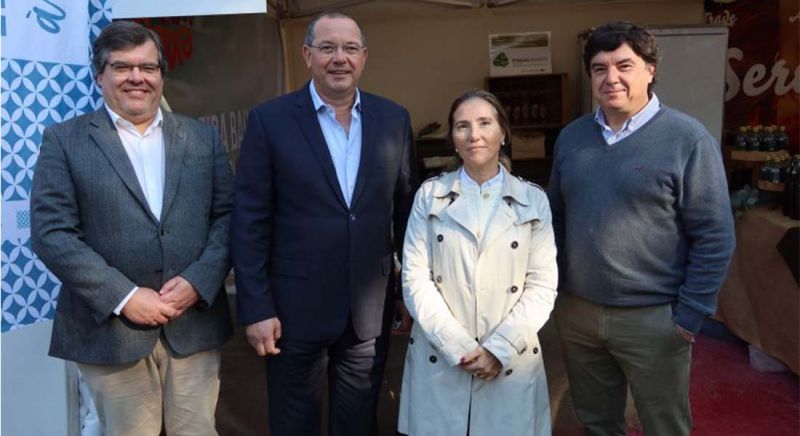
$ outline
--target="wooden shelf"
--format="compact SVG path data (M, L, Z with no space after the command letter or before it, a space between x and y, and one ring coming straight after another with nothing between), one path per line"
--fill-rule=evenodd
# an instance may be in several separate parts
M782 183L777 183L764 180L758 180L758 189L763 191L776 192L783 192L786 186Z
M770 155L774 155L779 152L778 150L774 151L749 151L732 149L730 156L732 160L740 161L755 162L765 162Z

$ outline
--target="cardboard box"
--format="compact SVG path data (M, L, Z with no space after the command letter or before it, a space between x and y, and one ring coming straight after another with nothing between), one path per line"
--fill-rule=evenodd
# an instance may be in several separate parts
M545 136L543 132L535 131L530 132L517 132L512 134L511 150L512 160L523 160L543 158L546 157L545 144Z

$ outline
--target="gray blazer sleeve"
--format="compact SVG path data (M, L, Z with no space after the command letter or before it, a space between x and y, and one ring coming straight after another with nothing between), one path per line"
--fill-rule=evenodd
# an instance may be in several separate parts
M218 133L214 128L208 126L209 133L212 137L214 158L213 169L213 197L212 204L209 214L209 230L205 248L200 256L179 274L191 283L200 295L203 304L208 305L213 303L222 284L231 267L229 252L229 242L230 234L229 230L233 199L233 178L230 161L221 144Z
M91 308L95 321L99 324L113 314L113 310L136 285L133 281L111 266L85 242L79 224L79 208L66 153L54 129L48 127L44 133L32 186L31 199L31 243L36 254L59 279Z

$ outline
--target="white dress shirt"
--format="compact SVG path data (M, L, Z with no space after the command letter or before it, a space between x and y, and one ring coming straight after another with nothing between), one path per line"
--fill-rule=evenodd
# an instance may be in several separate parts
M135 125L114 112L109 106L105 105L134 170L139 184L145 196L148 206L155 217L160 220L163 202L163 197L165 174L165 151L162 127L163 119L160 107L157 111L153 121L143 134L139 132ZM125 305L137 290L138 286L133 288L121 302L114 309L114 314L119 315Z

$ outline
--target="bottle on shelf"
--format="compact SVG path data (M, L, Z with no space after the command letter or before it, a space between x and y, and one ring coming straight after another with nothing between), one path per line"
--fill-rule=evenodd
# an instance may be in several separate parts
M547 94L546 96L544 92L540 93L539 106L539 116L540 122L545 123L548 117L547 100Z
M756 126L752 127L747 139L747 151L761 151L761 132L762 128L761 124Z
M789 145L789 138L786 132L786 126L780 126L777 133L775 135L776 148L780 150L787 150Z
M766 181L770 181L772 177L772 168L771 170L772 162L772 158L768 155L764 163L761 167L760 172L760 180Z
M532 124L536 124L540 122L540 118L539 113L540 104L538 96L538 92L534 91L531 94L531 104L529 108L530 112L529 116Z
M734 137L734 146L736 150L742 150L742 151L747 149L748 136L750 133L750 128L747 126L740 126L738 129L738 133Z
M795 155L790 161L787 170L785 185L785 192L783 197L784 201L783 208L783 214L793 219L800 219L800 155Z
M765 151L773 152L777 150L774 132L775 132L775 126L768 126L764 128L761 137L761 149Z
M531 120L530 115L530 111L532 96L532 92L524 91L522 95L521 114L521 118L520 122L523 124L528 124Z

